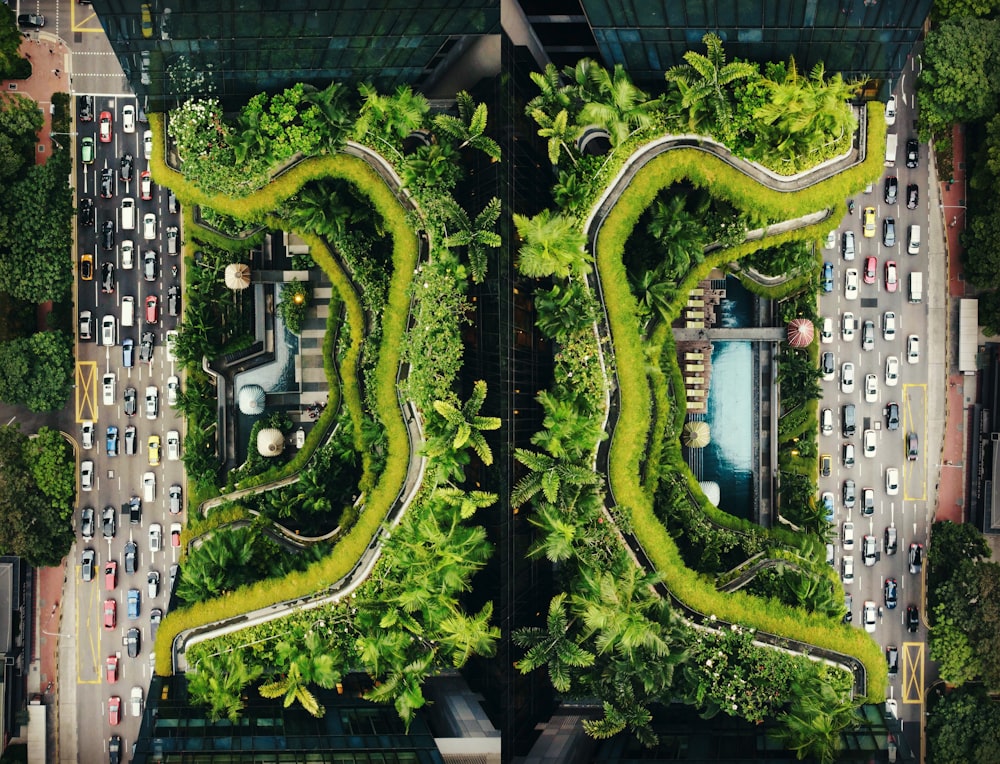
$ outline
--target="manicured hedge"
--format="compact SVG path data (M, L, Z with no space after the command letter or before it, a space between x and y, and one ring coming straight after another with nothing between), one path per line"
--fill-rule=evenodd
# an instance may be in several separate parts
M719 594L707 581L685 567L674 541L655 515L650 498L639 483L639 469L651 417L650 391L642 342L637 331L637 304L630 291L622 259L625 243L643 211L651 204L660 190L684 178L741 208L760 210L773 219L785 219L836 206L881 173L882 163L878 148L878 120L870 120L868 160L859 166L793 194L776 192L759 185L712 155L689 149L677 149L657 157L640 170L608 215L600 231L596 255L615 348L621 400L620 416L611 446L609 477L618 503L631 509L633 530L672 592L688 605L707 614L859 657L868 668L868 697L874 702L883 699L887 683L881 648L862 631L839 624L823 616L808 614L743 594ZM679 291L683 295L712 268L734 258L739 247L717 253L686 279ZM767 246L794 238L819 238L830 223L822 223L770 238ZM675 317L683 309L682 299L673 304ZM742 246L760 248L760 242Z

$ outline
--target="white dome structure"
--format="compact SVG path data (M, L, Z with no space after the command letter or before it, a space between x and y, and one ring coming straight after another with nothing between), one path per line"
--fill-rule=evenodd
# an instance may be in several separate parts
M266 395L262 387L255 384L249 384L240 388L237 400L239 409L243 414L252 416L263 414Z
M275 428L266 428L258 431L256 444L259 455L266 457L273 457L281 454L284 448L285 442L284 436L281 431Z
M718 507L721 497L721 490L719 484L713 481L700 481L699 485L706 497L712 504L713 506Z
M226 287L233 290L242 290L247 288L251 282L251 271L249 265L242 263L233 263L226 266L224 278Z

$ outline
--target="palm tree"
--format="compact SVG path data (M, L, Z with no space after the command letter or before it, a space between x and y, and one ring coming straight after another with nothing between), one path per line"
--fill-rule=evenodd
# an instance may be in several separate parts
M808 686L793 684L793 695L792 708L777 717L778 725L767 733L797 754L799 760L809 757L823 764L833 764L843 744L843 731L860 723L857 710L863 699L854 702L845 698L827 683L819 682Z
M485 400L487 393L486 381L480 379L474 383L472 395L461 407L447 401L435 400L432 406L444 422L428 423L429 429L440 430L427 446L427 454L434 457L448 449L459 450L467 446L471 447L487 467L493 460L492 452L481 432L496 430L501 427L501 419L497 417L485 417L478 414Z
M569 108L572 101L567 88L563 83L559 70L554 64L548 63L542 73L531 71L529 75L534 83L538 86L540 93L528 102L524 113L534 117L536 111L540 111L547 116Z
M346 94L344 85L337 81L332 81L326 88L320 90L309 84L303 85L303 102L315 106L320 116L322 125L321 133L323 145L328 152L333 152L339 149L344 143L351 126Z
M203 657L195 663L195 670L187 676L187 690L191 703L209 706L208 717L213 722L225 718L235 724L238 720L241 712L245 706L245 699L242 693L243 689L258 678L262 670L260 666L248 667L241 652L236 649Z
M637 277L632 270L627 273L630 284L631 291L635 294L641 311L644 315L659 316L665 321L670 321L670 310L674 289L664 275L660 268L655 269L643 270Z
M580 410L575 401L565 400L546 391L542 391L536 398L541 405L544 412L543 429L532 435L531 442L543 449L552 457L573 460L583 459L592 455L598 443L607 437L596 418Z
M531 116L539 125L538 135L547 140L549 161L554 165L558 165L561 153L565 152L575 166L577 162L569 145L574 143L579 132L579 126L569 122L569 115L566 109L562 109L551 120L542 110L536 109Z
M445 238L444 243L447 247L467 247L471 275L475 283L481 283L485 277L486 269L486 249L494 249L500 247L502 243L501 236L494 230L501 211L501 203L498 197L493 197L471 225L461 206L457 209L461 211L460 222L465 224L457 231L452 233Z
M414 93L410 85L400 85L392 95L382 95L369 83L361 83L358 88L363 100L355 126L355 134L359 139L376 130L394 134L399 138L404 138L414 131L423 127L425 116L429 110L429 104L425 96L419 93Z
M298 663L292 663L289 667L287 673L271 682L263 684L259 687L259 692L263 698L274 698L283 697L283 704L286 709L297 701L311 715L317 718L322 718L325 714L325 708L308 688Z
M560 593L551 599L545 627L526 627L516 630L512 635L513 641L519 646L526 649L525 655L513 665L524 675L542 666L547 666L551 683L558 692L569 693L572 683L573 669L586 668L594 664L595 656L578 644L570 634L574 621L569 618L565 593Z
M581 281L572 281L561 284L554 284L550 290L536 292L534 304L537 312L536 325L543 334L560 342L565 342L573 335L591 326L596 318L595 302Z
M383 703L392 701L397 712L408 730L416 711L427 703L422 693L422 685L429 674L434 657L432 652L414 660L402 667L395 669L386 676L381 678L381 683L365 694L364 698L371 701Z
M460 612L454 612L439 623L439 640L442 650L451 653L453 666L457 668L462 668L473 655L489 657L496 653L496 641L501 635L500 628L489 624L493 611L493 603L488 601L477 614L470 616Z
M478 509L489 507L496 503L498 498L496 494L482 491L471 491L467 492L455 487L439 487L434 489L432 496L436 499L440 500L449 505L458 507L461 519L469 519Z
M689 123L692 129L707 118L713 126L719 127L729 124L732 114L732 85L742 80L749 80L758 76L758 69L754 64L738 61L727 63L721 39L715 33L708 33L702 39L707 49L707 56L691 50L684 54L686 64L673 67L665 73L666 80L679 86L682 93L682 106L689 111Z
M594 86L594 91L590 99L585 103L577 120L579 124L596 124L607 130L613 145L618 145L625 141L634 131L651 126L657 105L657 100L650 100L647 94L633 84L627 72L621 64L616 64L611 74L602 67L595 67L590 71Z
M588 200L592 192L587 176L580 173L559 171L558 179L552 189L553 200L558 207L567 211L573 211L583 206Z
M567 461L521 448L516 448L514 457L531 471L518 482L511 495L511 505L515 507L521 506L541 491L547 501L555 505L559 499L560 491L564 485L572 486L597 485L602 481L601 476L588 467L571 463Z
M482 102L477 106L469 93L461 91L455 95L459 116L455 117L447 114L439 114L434 117L434 125L444 134L460 142L458 150L468 147L480 150L497 162L501 157L501 147L491 138L485 135L487 126L488 112L486 104Z
M404 185L409 188L435 188L443 192L451 189L461 176L461 166L456 162L455 149L448 143L419 147L416 152L407 156L400 172Z
M582 275L590 272L590 255L584 249L586 238L575 219L545 210L530 218L514 213L513 219L522 243L519 251L518 268L522 275L531 278L544 278L550 276L564 279L574 275Z
M541 537L536 540L528 550L529 556L535 558L544 556L552 562L561 562L569 559L575 555L574 546L582 530L576 518L563 511L551 504L544 504L529 517L529 522L541 530Z

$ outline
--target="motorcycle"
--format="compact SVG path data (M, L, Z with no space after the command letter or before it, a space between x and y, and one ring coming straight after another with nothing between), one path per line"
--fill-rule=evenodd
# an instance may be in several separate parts
M847 204L848 208L849 214L853 215L855 205L853 200L848 200Z
M178 273L178 269L176 265L173 265L171 268L172 275L176 277Z

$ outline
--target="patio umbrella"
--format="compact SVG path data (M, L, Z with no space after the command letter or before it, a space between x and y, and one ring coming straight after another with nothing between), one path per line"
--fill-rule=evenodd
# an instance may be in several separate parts
M685 423L682 434L682 443L689 448L703 448L709 444L710 440L710 428L707 422L703 421L693 421Z
M240 388L238 395L238 406L241 412L248 416L263 414L266 394L261 386L254 384L249 384Z
M260 455L266 457L272 457L278 455L283 451L285 440L281 431L275 428L266 428L259 431L257 437L257 450Z
M242 290L247 288L251 282L251 271L249 265L242 263L233 263L226 267L224 279L226 287L233 290Z
M803 318L796 318L789 322L786 333L787 339L790 346L800 348L807 347L812 341L814 337L814 326L810 320Z

